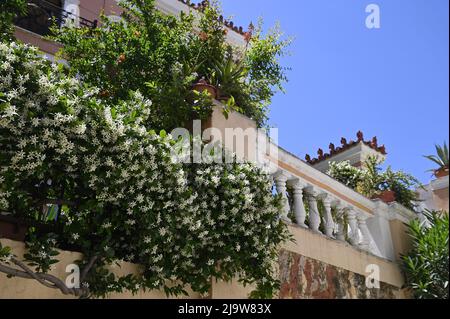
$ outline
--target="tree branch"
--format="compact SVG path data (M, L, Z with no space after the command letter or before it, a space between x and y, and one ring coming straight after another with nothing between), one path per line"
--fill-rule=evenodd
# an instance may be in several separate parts
M84 268L80 276L80 283L83 283L85 280L87 275L91 269L94 265L98 258L98 257L99 256L96 255L92 256L88 263Z
M47 283L46 281L42 279L34 272L22 262L14 258L11 258L11 261L16 265L23 269L27 274L36 280L43 285L49 288L54 288L54 285L52 284Z
M11 260L14 264L23 269L23 270L16 269L2 264L0 264L0 272L13 276L26 279L35 279L41 284L49 288L54 289L58 289L65 295L73 295L78 297L82 297L88 295L89 290L85 287L79 288L68 288L64 282L58 278L52 275L43 273L38 273L33 271L27 266L22 262L12 257ZM95 261L91 263L93 264Z

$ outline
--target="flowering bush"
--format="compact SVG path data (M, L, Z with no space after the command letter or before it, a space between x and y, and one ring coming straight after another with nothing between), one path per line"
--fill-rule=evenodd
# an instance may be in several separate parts
M362 180L365 172L351 165L349 161L343 161L341 162L330 162L329 167L327 174L335 179L340 182L351 188L356 189L359 184L360 184Z
M211 277L228 280L237 275L243 283L254 283L259 287L255 296L271 296L277 286L271 266L277 254L279 244L287 238L286 228L278 219L280 198L272 196L272 186L268 176L252 164L209 164L184 165L176 162L171 155L173 140L163 130L159 135L143 126L154 106L138 92L130 91L127 99L109 103L98 99L98 89L85 87L76 79L68 76L61 65L51 64L40 57L34 48L15 43L0 43L0 209L25 218L44 221L50 219L41 208L46 205L57 205L56 228L52 235L35 228L29 235L29 253L25 256L29 264L44 272L48 271L53 263L55 247L71 247L83 252L82 292L59 287L63 292L84 296L105 296L108 292L145 289L164 289L167 294L183 294L188 286L197 292L208 293ZM142 264L142 272L138 275L114 276L107 267L120 261ZM21 262L13 258L14 265L24 266ZM14 272L3 265L0 270ZM42 280L56 280L46 275Z

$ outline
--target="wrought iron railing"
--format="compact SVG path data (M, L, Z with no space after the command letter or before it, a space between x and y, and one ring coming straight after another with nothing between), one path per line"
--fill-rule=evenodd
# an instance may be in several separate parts
M81 26L95 28L97 25L97 20L92 21L82 17L73 14L64 10L60 7L50 2L43 0L29 0L28 2L26 15L22 16L16 18L14 23L17 26L41 35L49 35L51 26L55 25L60 26L69 21L77 21L78 25Z

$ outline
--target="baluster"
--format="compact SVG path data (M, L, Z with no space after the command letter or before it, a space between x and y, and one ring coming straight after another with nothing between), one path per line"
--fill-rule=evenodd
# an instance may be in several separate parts
M307 228L309 227L305 224L306 216L306 212L303 200L303 191L306 186L307 185L303 183L298 180L297 180L292 184L293 190L294 212L297 224L302 227Z
M320 214L318 209L316 195L317 197L317 193L314 189L310 188L310 190L308 190L309 213L309 223L311 230L315 232L320 233L319 229L321 222Z
M336 239L340 241L344 241L346 240L345 233L345 216L347 208L343 205L339 203L336 206L336 212L337 210L336 217L336 224L335 228L336 230Z
M354 246L357 246L359 243L359 237L358 220L357 222L356 214L353 208L349 208L347 211L347 218L350 229L349 232L349 239L350 243Z
M287 184L288 176L284 173L282 172L277 174L274 178L276 187L278 194L281 194L282 198L282 207L281 218L287 222L291 222L291 221L288 216L289 212L290 212L289 203L287 195Z
M324 216L325 234L329 237L334 238L333 234L334 224L333 218L331 210L331 205L332 199L329 194L324 193L319 196L322 200L325 209Z
M359 245L361 249L369 251L370 245L370 240L371 236L366 222L368 217L362 213L359 213L357 217L359 229L361 232L362 237Z

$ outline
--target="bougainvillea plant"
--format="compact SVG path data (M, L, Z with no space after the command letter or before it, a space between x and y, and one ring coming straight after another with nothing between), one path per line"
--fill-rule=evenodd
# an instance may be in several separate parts
M282 85L286 80L286 68L281 65L280 59L286 52L286 48L290 41L283 39L280 30L276 28L264 35L259 27L251 29L246 37L247 45L237 46L227 43L226 32L232 32L219 19L221 13L220 8L214 1L206 2L199 16L197 10L175 16L166 15L155 8L155 0L128 0L118 2L123 10L120 21L102 15L101 22L97 28L67 26L55 28L53 39L63 44L61 56L70 61L72 74L80 76L83 81L99 88L102 99L115 101L128 98L128 90L138 90L147 98L151 99L157 107L151 109L155 114L148 119L150 127L169 131L176 127L182 126L193 117L202 119L210 114L212 103L192 92L192 85L201 79L209 80L222 89L226 95L233 98L235 109L254 119L260 126L264 126L267 116L267 108L276 92L283 89ZM240 66L239 76L226 76L218 70L225 70L231 59Z
M268 175L253 164L181 164L172 157L173 139L163 131L158 134L146 127L148 117L156 107L138 91L130 91L124 100L107 101L98 97L100 89L83 85L78 79L69 76L63 67L44 60L34 48L13 42L0 44L0 210L31 220L42 220L43 205L57 203L60 210L51 233L33 226L28 233L28 253L23 261L12 255L9 249L0 246L0 271L16 276L35 279L47 286L60 289L63 293L86 297L103 297L112 292L163 289L169 295L184 294L188 288L207 295L213 278L228 280L237 276L242 282L255 284L258 288L253 297L271 297L278 285L271 266L276 259L279 245L288 238L286 227L279 219L280 198L272 194L272 184ZM82 252L83 258L80 262L82 287L67 289L62 280L48 273L57 258L55 248L68 248ZM141 265L141 273L119 276L112 273L109 266L123 261Z

